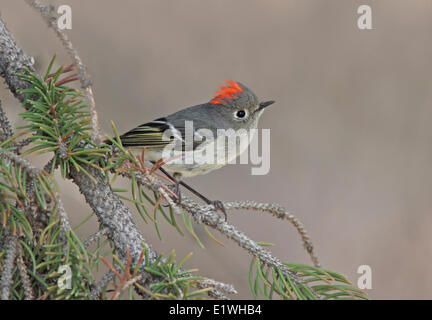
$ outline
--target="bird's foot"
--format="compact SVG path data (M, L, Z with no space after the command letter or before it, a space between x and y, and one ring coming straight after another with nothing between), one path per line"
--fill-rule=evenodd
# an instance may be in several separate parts
M182 195L180 190L180 186L179 182L176 182L174 185L173 192L175 195L176 196L172 196L173 201L178 203L179 204L181 203ZM165 207L169 207L170 205L168 204L166 205L162 205Z
M227 221L227 214L224 206L222 202L223 201L217 200L213 200L215 201L209 201L211 202L209 204L213 205L215 207L216 211L221 211L223 213L225 222Z

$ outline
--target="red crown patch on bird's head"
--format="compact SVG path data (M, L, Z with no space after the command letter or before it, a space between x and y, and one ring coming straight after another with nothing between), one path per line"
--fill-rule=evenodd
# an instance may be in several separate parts
M243 89L237 82L233 81L226 80L226 81L228 85L221 85L220 87L220 91L217 91L215 97L209 102L212 104L223 104L226 100L227 99L233 99L239 93L243 91Z

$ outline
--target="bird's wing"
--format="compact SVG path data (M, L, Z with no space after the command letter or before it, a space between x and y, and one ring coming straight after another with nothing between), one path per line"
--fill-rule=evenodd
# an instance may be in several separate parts
M165 118L160 118L141 125L131 130L120 136L121 141L123 146L128 147L142 147L142 146L154 148L163 148L176 139L177 143L181 143L181 148L186 151L185 132L185 126L179 126L179 122L174 126ZM192 141L192 150L194 150L204 141Z
M135 147L144 146L149 147L162 148L170 143L175 139L182 139L181 132L179 129L173 127L167 122L165 118L159 118L159 119L143 124L131 130L120 136L120 139L124 147ZM170 135L164 135L165 130L171 130Z

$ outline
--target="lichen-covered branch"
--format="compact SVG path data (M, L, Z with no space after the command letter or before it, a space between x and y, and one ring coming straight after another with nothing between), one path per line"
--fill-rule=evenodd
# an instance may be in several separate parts
M121 256L125 256L127 247L131 250L131 255L137 262L145 239L141 236L132 220L130 210L126 207L112 190L106 183L102 172L92 167L87 168L97 182L96 186L91 179L82 172L72 171L71 178L78 186L86 200L97 215L102 225L107 226L110 230L109 236ZM26 97L16 92L20 89L28 88L29 84L15 75L18 73L24 73L26 68L30 70L34 71L33 65L34 59L27 55L19 48L2 20L0 18L0 74L4 78L10 89L22 103ZM149 256L153 261L156 257L156 254L148 245ZM8 153L2 153L16 160L14 154ZM25 160L21 158L20 161Z
M203 205L196 202L186 196L182 195L181 204L173 203L171 199L169 204L180 207L191 214L194 219L197 223L202 223L215 229L234 241L241 247L246 250L252 255L259 258L264 263L269 266L276 268L279 268L297 284L303 283L303 281L294 274L277 258L273 256L270 252L266 250L237 228L226 221L220 216L212 205ZM162 189L162 182L154 176L139 172L135 172L135 178L139 184L153 191L158 192ZM121 172L120 174L127 177L130 177L129 173L125 172Z
M17 253L18 241L16 236L10 236L6 239L6 243L5 247L7 251L5 261L2 272L2 276L0 280L1 300L9 300L10 291L11 291L13 271L14 271L14 264L16 257Z
M0 76L3 77L10 90L22 103L26 97L22 94L18 93L18 89L24 89L30 87L29 83L25 82L16 75L19 73L23 73L25 67L32 71L34 71L33 65L34 61L33 57L27 55L18 47L14 39L2 20L0 18Z
M92 124L92 139L99 144L102 140L96 108L92 85L90 78L87 72L87 69L77 51L73 46L71 42L68 38L65 32L60 29L57 24L57 19L54 13L54 7L51 5L45 5L35 0L25 0L30 6L39 11L41 15L47 23L49 27L53 29L55 33L67 51L70 57L74 62L78 69L78 78L81 84L82 89L85 91L87 100L88 100Z
M158 255L151 247L140 233L132 219L132 215L130 211L112 190L110 185L106 184L103 172L89 165L86 169L93 177L97 181L96 185L85 173L72 170L71 175L72 180L76 183L80 191L84 196L87 202L97 216L102 227L108 229L108 237L112 242L121 257L126 257L126 250L129 248L133 263L136 263L144 246L148 253L150 261L155 261Z

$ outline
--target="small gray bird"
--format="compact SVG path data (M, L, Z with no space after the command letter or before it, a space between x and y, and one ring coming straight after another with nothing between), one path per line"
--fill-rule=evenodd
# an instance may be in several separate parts
M176 183L176 192L180 198L179 183L202 199L208 204L212 204L226 215L222 202L218 201L211 201L182 181L183 178L207 173L225 165L234 159L248 147L253 136L250 129L256 129L260 118L266 108L275 102L273 101L260 102L254 93L241 83L233 81L226 81L227 85L222 85L213 99L206 103L186 108L167 116L141 125L120 136L123 146L141 149L146 146L145 159L154 163L163 158L165 164L159 169ZM226 139L235 136L235 144L225 143Z

